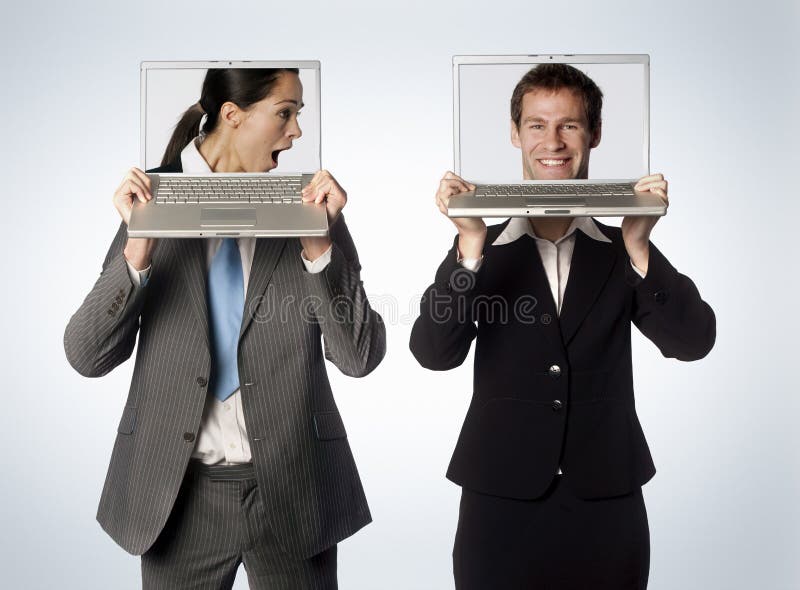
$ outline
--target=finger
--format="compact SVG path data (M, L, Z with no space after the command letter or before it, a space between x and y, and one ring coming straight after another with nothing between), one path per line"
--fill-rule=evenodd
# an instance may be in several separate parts
M650 191L662 198L662 200L666 203L668 203L668 199L667 194L662 188L654 188Z
M653 181L655 182L646 183L638 186L634 189L641 192L652 191L655 187L666 191L667 186L665 181Z
M664 179L663 174L657 173L659 174L654 174L643 177L639 180L637 184L642 183L649 183L649 182L662 180Z
M125 189L125 194L130 195L135 194L140 202L145 203L148 201L144 187L132 180L129 180Z
M467 192L474 189L474 184L472 189L467 183L460 179L442 179L440 182L440 191L445 187L456 190L456 192Z
M131 171L141 186L145 188L147 199L150 200L152 199L151 183L151 179L141 170L137 168L132 168Z
M315 195L315 203L321 203L331 192L333 188L331 182L326 182L317 188Z

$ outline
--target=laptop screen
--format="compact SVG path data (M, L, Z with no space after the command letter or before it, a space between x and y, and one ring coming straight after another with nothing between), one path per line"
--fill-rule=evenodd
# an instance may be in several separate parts
M484 183L514 183L524 179L522 150L512 144L511 98L517 85L525 75L540 64L559 63L570 65L586 75L602 91L601 131L599 144L589 152L588 179L632 179L647 175L649 168L649 61L647 56L551 56L530 57L516 56L456 56L454 60L454 106L455 172L469 181ZM608 63L612 58L618 58L620 62Z
M277 167L270 173L305 172L315 172L321 168L320 141L320 77L319 62L312 61L298 62L224 62L143 62L141 68L141 164L145 170L160 166L167 146L176 125L185 111L200 99L203 82L209 68L228 68L243 67L254 68L297 67L303 90L303 107L297 117L303 135L294 141L291 148L281 153Z

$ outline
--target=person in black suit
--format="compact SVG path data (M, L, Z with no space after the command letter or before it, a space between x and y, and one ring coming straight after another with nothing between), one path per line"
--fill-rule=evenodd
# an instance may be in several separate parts
M585 218L514 218L488 228L480 218L452 219L459 233L424 296L411 334L410 349L423 368L444 371L461 365L475 339L474 392L446 477L463 487L453 557L454 577L458 590L536 589L646 589L649 572L649 532L641 488L656 472L635 410L631 358L631 322L667 356L686 361L704 358L715 342L715 315L689 278L679 273L648 239L658 217L626 217L619 229ZM593 81L577 69L561 64L543 64L529 71L519 82L511 98L512 142L521 152L525 179L588 178L589 152L600 143L602 94ZM475 187L448 171L440 183L435 200L444 214L450 197ZM657 173L639 180L635 189L655 193L667 202L667 181Z

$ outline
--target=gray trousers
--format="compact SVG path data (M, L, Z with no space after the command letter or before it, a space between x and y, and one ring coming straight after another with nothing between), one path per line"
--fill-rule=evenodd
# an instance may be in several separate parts
M298 560L284 551L273 535L268 525L252 465L206 466L192 459L173 509L163 530L154 544L141 558L143 589L188 590L214 590L231 588L240 563L244 564L250 588L260 590L337 590L337 550L335 546L307 560Z

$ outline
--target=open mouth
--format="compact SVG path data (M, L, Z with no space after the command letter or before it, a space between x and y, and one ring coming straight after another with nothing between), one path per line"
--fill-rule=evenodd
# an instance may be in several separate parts
M289 146L282 148L280 148L271 152L271 156L274 166L278 165L279 154L283 151L290 149L292 147L290 144Z

